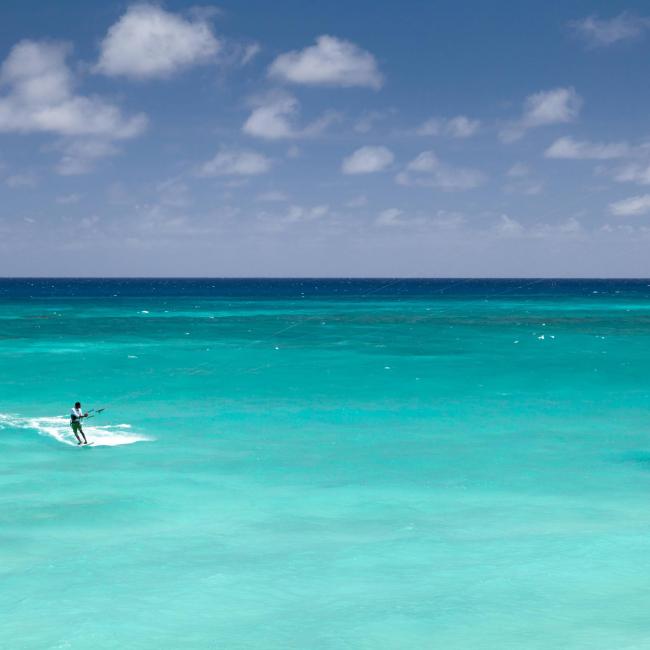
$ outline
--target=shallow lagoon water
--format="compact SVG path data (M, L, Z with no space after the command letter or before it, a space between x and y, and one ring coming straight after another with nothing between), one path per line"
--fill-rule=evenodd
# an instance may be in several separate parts
M4 280L0 284L0 635L6 648L62 648L313 648L577 649L646 648L650 643L650 508L650 288L647 281L313 280ZM75 448L65 417L76 399L107 410L87 423L92 449Z

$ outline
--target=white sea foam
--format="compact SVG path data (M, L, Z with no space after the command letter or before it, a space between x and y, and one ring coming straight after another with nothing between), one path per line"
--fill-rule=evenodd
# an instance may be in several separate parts
M69 424L69 418L63 416L35 417L23 417L11 414L0 413L0 428L8 427L31 430L35 431L41 435L48 436L64 444L77 446L77 442ZM131 444L138 442L152 440L152 438L131 432L131 424L103 425L94 425L84 422L83 427L87 440L97 446L115 446Z

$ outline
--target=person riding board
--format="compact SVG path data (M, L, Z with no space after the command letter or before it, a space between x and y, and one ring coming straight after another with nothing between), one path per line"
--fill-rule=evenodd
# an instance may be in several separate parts
M83 413L80 402L76 402L74 406L71 410L71 416L70 425L75 436L78 441L78 445L88 444L88 442L83 431L81 424L81 420L88 417L88 413ZM83 442L79 435L80 433L83 438Z

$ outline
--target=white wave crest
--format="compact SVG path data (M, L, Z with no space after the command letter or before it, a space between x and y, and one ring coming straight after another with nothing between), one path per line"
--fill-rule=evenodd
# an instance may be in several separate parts
M37 417L23 417L10 414L0 413L0 428L8 427L33 430L44 436L48 436L64 444L77 446L77 441L71 429L69 418L61 416ZM152 440L152 438L131 432L131 424L103 425L89 425L86 420L82 426L88 442L98 446L117 446Z

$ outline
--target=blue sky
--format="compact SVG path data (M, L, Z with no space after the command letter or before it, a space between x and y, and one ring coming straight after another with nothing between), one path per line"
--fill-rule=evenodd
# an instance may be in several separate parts
M250 1L210 4L4 0L0 34L0 275L334 276L648 276L650 232L650 131L648 127L650 14L641 2L367 2L363 0L323 3Z

